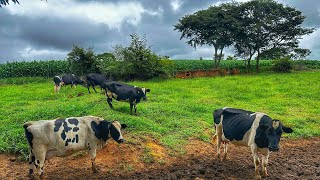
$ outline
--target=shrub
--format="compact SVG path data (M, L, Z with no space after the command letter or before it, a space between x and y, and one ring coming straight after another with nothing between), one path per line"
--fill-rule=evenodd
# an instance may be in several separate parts
M68 54L67 59L69 63L70 71L78 75L83 75L87 74L91 72L97 72L98 70L97 66L96 59L94 52L92 48L85 49L76 45L74 45L72 51Z
M278 60L276 60L274 66L273 65L273 70L276 72L282 72L286 73L291 71L292 69L292 62L287 56L286 58L282 58Z
M167 76L169 67L167 67L169 63L161 62L162 58L163 57L159 56L152 51L150 46L147 45L147 41L145 37L141 38L136 34L131 35L132 40L130 46L126 47L119 45L114 47L112 54L113 56L109 55L108 57L103 58L99 61L98 66L101 71L112 79L116 79L133 80L133 79L144 80L150 79L156 77L162 77ZM168 59L165 61L169 61Z

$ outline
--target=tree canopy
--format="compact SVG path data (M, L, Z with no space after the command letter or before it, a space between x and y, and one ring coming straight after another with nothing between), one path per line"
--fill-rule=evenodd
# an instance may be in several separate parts
M174 25L174 30L177 30L182 33L180 39L184 38L189 39L186 43L194 47L205 45L214 46L214 53L215 67L218 66L222 56L223 49L229 46L233 43L233 37L232 33L235 29L237 24L236 20L234 17L236 12L233 3L229 3L227 4L222 4L219 6L211 6L205 10L201 10L193 14L182 17L176 25Z
M248 2L238 3L234 2L230 3L221 4L217 6L211 6L205 10L201 10L189 15L183 16L175 26L174 24L174 29L180 31L181 35L180 39L184 38L188 39L187 44L194 46L210 45L214 47L214 52L215 68L218 66L221 59L223 49L233 45L237 56L245 59L247 67L250 67L250 62L254 55L257 61L255 70L259 71L259 60L262 58L281 58L289 55L294 58L302 58L310 54L310 50L299 48L299 40L305 35L312 33L315 29L301 27L305 18L300 11L292 7L285 6L272 0L253 0Z

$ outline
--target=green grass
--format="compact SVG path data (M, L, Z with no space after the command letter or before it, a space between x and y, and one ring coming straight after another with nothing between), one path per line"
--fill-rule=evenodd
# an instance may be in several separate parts
M106 119L116 119L129 125L127 132L128 140L134 137L139 139L156 138L166 147L179 151L183 151L183 144L187 143L190 138L208 141L213 132L212 123L212 110L226 106L264 112L274 118L282 120L284 124L290 126L294 129L294 133L286 136L295 137L320 136L320 72L297 72L286 74L265 74L186 79L155 80L146 82L131 82L130 84L151 88L147 101L138 104L138 116L129 115L129 103L114 101L115 110L111 110L107 105L105 96L99 93L95 94L87 94L87 90L79 85L76 90L69 87L63 87L58 95L53 92L53 83L51 79L37 78L28 78L0 79L0 152L16 152L24 154L27 152L27 146L22 125L26 121L76 116L93 115L102 117ZM85 92L83 96L76 97L79 92Z

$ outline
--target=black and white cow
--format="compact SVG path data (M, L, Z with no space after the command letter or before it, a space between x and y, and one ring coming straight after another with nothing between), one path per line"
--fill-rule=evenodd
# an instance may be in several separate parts
M107 141L111 138L119 143L123 143L124 139L120 130L126 127L126 124L121 124L117 121L112 121L110 122L101 118L92 116L87 116L83 117L72 117L63 119L32 121L24 123L25 134L30 148L29 161L29 172L30 178L35 168L41 179L44 178L44 163L46 159L50 159L52 157L63 157L82 150L88 150L92 161L92 169L94 173L98 172L95 161L96 155L96 150L105 146Z
M258 153L262 153L262 174L264 177L268 175L266 167L267 167L269 155L270 151L278 151L280 139L283 132L287 133L291 133L294 131L290 128L285 126L278 120L273 119L264 113L248 111L246 110L231 108L227 108L218 109L213 112L214 123L216 131L212 141L216 141L217 147L217 156L220 160L220 147L222 142L224 145L224 155L222 159L227 159L227 150L228 142L238 146L246 146L250 147L253 156L255 167L255 178L260 180L259 166L260 162L259 158Z
M132 108L134 108L134 113L136 115L137 108L137 104L142 100L140 99L146 100L147 98L146 93L151 91L149 90L151 89L137 87L137 86L128 85L120 82L111 81L109 82L104 82L102 86L105 90L106 91L107 101L111 109L112 108L113 109L112 103L112 99L116 99L118 101L126 101L130 103L130 114L134 114L132 113Z
M57 76L56 76L53 78L55 86L54 87L55 92L59 92L59 91L61 87L61 86L66 85L71 85L71 87L76 87L76 85L80 84L84 86L86 86L85 82L82 80L77 76L73 74L66 74L61 77Z
M86 76L86 81L89 94L91 93L90 90L90 86L92 86L92 87L96 93L97 93L97 92L95 88L96 85L99 85L101 89L101 92L103 88L102 87L103 82L110 82L104 75L96 73L91 73L87 75Z

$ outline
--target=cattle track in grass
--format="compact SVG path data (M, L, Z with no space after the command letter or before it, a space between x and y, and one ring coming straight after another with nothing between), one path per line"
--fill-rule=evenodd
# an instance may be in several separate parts
M147 140L142 144L123 144L119 146L115 143L111 143L105 148L98 152L97 157L97 163L101 170L99 174L92 174L88 155L84 153L74 156L70 156L64 159L54 157L46 167L47 179L132 179L228 179L252 179L254 175L254 166L250 150L245 147L230 146L230 160L222 162L216 160L214 156L215 150L211 144L197 140L190 140L189 144L185 146L186 153L179 157L173 157L166 148L162 147L154 141ZM281 150L275 153L271 153L269 167L269 177L264 179L320 179L320 137L307 139L289 139L283 138ZM28 171L27 162L14 161L14 156L2 154L0 157L0 179L26 179ZM145 148L149 148L150 154L155 153L160 157L162 161L145 162L142 157L145 152Z

